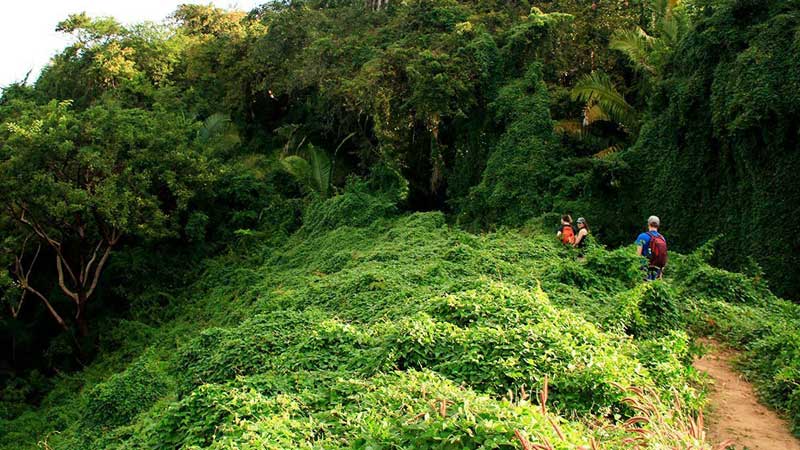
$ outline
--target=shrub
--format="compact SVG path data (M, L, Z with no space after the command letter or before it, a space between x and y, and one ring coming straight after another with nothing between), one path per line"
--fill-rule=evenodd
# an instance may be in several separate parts
M164 372L147 359L141 358L129 365L125 371L111 376L108 380L93 387L86 394L86 408L85 419L86 423L103 427L108 426L116 426L128 423L138 414L151 406L159 399L168 393L170 384Z
M688 275L685 284L691 287L692 295L713 299L719 299L731 302L747 304L758 304L766 290L759 282L742 274L729 272L706 265L703 265Z
M526 433L543 433L552 427L519 401L523 390L529 395L549 381L550 402L571 420L558 419L565 432L584 429L581 421L626 419L634 412L625 406L616 383L641 385L663 397L675 387L692 408L697 406L686 355L686 335L679 332L682 318L673 315L710 300L678 297L691 288L684 277L634 285L629 254L594 248L579 262L546 231L530 230L525 235L509 230L477 236L447 226L444 214L432 212L382 219L362 227L344 226L331 230L296 234L280 245L270 241L247 258L228 255L206 262L203 277L186 293L175 295L173 316L161 324L149 326L136 322L119 322L104 343L111 353L105 363L71 384L64 382L42 404L47 418L28 434L39 439L53 427L63 432L49 438L48 445L59 449L258 448L401 446L417 448L507 448L514 444L516 426ZM436 402L446 395L448 415L438 418ZM570 445L588 445L582 433L567 438ZM107 374L134 358L127 370L107 379ZM124 334L133 332L134 340L126 343ZM97 422L98 427L80 427L88 421ZM151 385L137 386L144 377Z
M675 330L681 329L684 323L679 304L680 300L675 291L670 285L662 280L658 280L639 285L630 291L638 307L638 313L630 331L636 336L649 336Z
M693 407L698 408L702 406L698 393L687 386L686 381L694 379L694 370L691 366L694 355L691 350L691 340L686 332L673 330L657 338L642 340L637 343L637 357L646 367L656 383L663 386L671 386L683 395L684 400L689 401Z
M290 375L268 375L244 378L235 384L201 386L165 414L149 438L138 444L143 448L244 448L278 449L311 446L323 448L400 448L433 449L454 445L464 449L496 449L514 446L516 428L552 440L560 439L555 429L538 410L526 402L515 403L478 394L462 387L433 372L413 370L379 375L364 379L346 373L302 372ZM564 437L573 442L585 442L586 429L578 423L568 424L552 415Z
M619 280L626 286L631 287L641 282L642 278L641 264L640 260L630 248L626 247L619 248L612 251L594 247L586 255L586 269L597 275Z
M754 341L747 346L747 357L743 362L743 366L747 372L755 378L759 393L772 405L789 413L794 423L796 431L800 429L800 337L797 330L796 323L783 323L774 318L768 323L769 329L760 339Z
M297 370L358 368L367 371L374 371L382 368L380 362L371 357L369 350L376 347L375 339L366 331L331 318L317 309L301 312L280 312L259 315L232 329L214 328L202 332L200 336L182 349L179 362L181 383L180 392L185 393L205 383L217 383L243 376L272 371L288 372Z
M316 201L307 207L303 219L303 230L307 233L317 233L331 230L345 226L360 227L367 226L379 220L395 214L396 209L393 203L388 200L362 192L346 192L329 199Z

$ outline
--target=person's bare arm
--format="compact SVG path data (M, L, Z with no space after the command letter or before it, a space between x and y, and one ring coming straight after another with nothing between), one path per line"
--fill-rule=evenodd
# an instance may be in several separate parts
M586 236L588 233L585 229L581 229L578 233L578 234L573 245L575 247L577 247Z
M643 246L639 245L637 245L637 256L642 256L643 248Z

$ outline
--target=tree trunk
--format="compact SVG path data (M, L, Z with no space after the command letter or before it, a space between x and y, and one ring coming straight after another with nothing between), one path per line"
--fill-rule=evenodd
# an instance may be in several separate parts
M88 326L88 322L86 316L86 304L87 298L85 294L81 293L78 297L75 320L77 325L78 333L81 338L86 338L89 334Z

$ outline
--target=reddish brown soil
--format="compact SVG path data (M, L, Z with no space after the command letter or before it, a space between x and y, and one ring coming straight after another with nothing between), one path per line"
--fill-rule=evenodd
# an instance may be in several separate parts
M694 366L698 369L707 373L714 381L710 399L710 410L706 416L706 420L709 442L721 442L727 439L734 439L737 449L766 450L800 450L800 442L791 434L789 424L770 409L758 402L753 386L745 380L732 367L731 361L737 355L733 352L725 349L712 342L705 342L711 346L711 351L702 358L695 361Z

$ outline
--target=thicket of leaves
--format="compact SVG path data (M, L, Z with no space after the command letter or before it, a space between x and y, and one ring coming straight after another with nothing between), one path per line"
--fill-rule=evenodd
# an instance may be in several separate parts
M159 323L127 322L113 326L128 338L108 347L95 364L81 373L60 378L40 406L0 421L2 448L34 448L40 440L55 448L211 448L311 446L326 448L362 448L368 446L398 446L404 448L513 448L519 444L515 429L531 441L588 445L592 437L614 448L633 435L621 423L636 413L628 407L621 386L634 385L654 390L652 401L670 400L676 388L689 413L699 407L702 395L688 385L698 378L690 367L689 339L680 320L661 321L664 298L677 298L673 280L642 286L636 259L628 252L591 248L584 263L552 239L549 231L501 232L478 236L448 227L441 212L397 216L391 211L376 213L383 200L364 196L360 208L352 209L345 194L310 207L302 230L281 244L260 246L246 259L231 254L207 261L204 274L170 309L172 318ZM533 405L548 378L548 414ZM599 428L584 426L579 418L594 417L611 427ZM323 226L329 216L350 217L337 227Z
M676 248L690 249L712 236L722 234L716 263L729 268L748 269L754 260L761 266L775 291L792 298L797 297L799 229L793 218L798 212L800 187L795 176L800 158L800 117L795 106L800 99L800 44L796 38L800 26L800 4L796 1L693 1L697 9L693 29L680 43L656 83L640 138L627 160L639 173L635 177L641 214L657 211L668 218L668 229Z
M718 259L735 266L752 254L781 289L794 285L795 236L779 226L799 205L792 175L796 162L797 25L796 0L688 0L678 22L667 21L670 2L498 1L411 0L383 5L328 2L269 3L247 14L191 5L179 7L169 24L123 26L112 19L72 15L58 26L75 38L31 86L11 85L0 99L0 145L2 258L3 337L13 350L8 359L24 369L0 390L0 448L106 449L111 448L515 448L529 442L573 448L601 440L604 448L623 448L633 439L652 447L702 441L693 418L704 397L691 363L693 334L712 333L748 351L743 364L769 401L800 423L798 307L771 294L757 266L743 275L709 266L707 249L673 258L665 280L643 285L639 262L629 247L610 251L593 243L582 258L553 241L551 229L561 211L587 215L598 239L627 242L644 216L661 214L673 249L687 249L723 232ZM87 340L95 358L85 367L77 363L72 320L57 334L37 298L19 299L21 281L33 283L59 312L70 306L53 261L93 266L98 249L115 247L96 290L87 312L94 322ZM547 392L549 410L534 405L538 391ZM476 236L460 227L500 230ZM635 406L650 416L630 423ZM455 214L406 212L439 208ZM49 264L29 269L39 256Z

